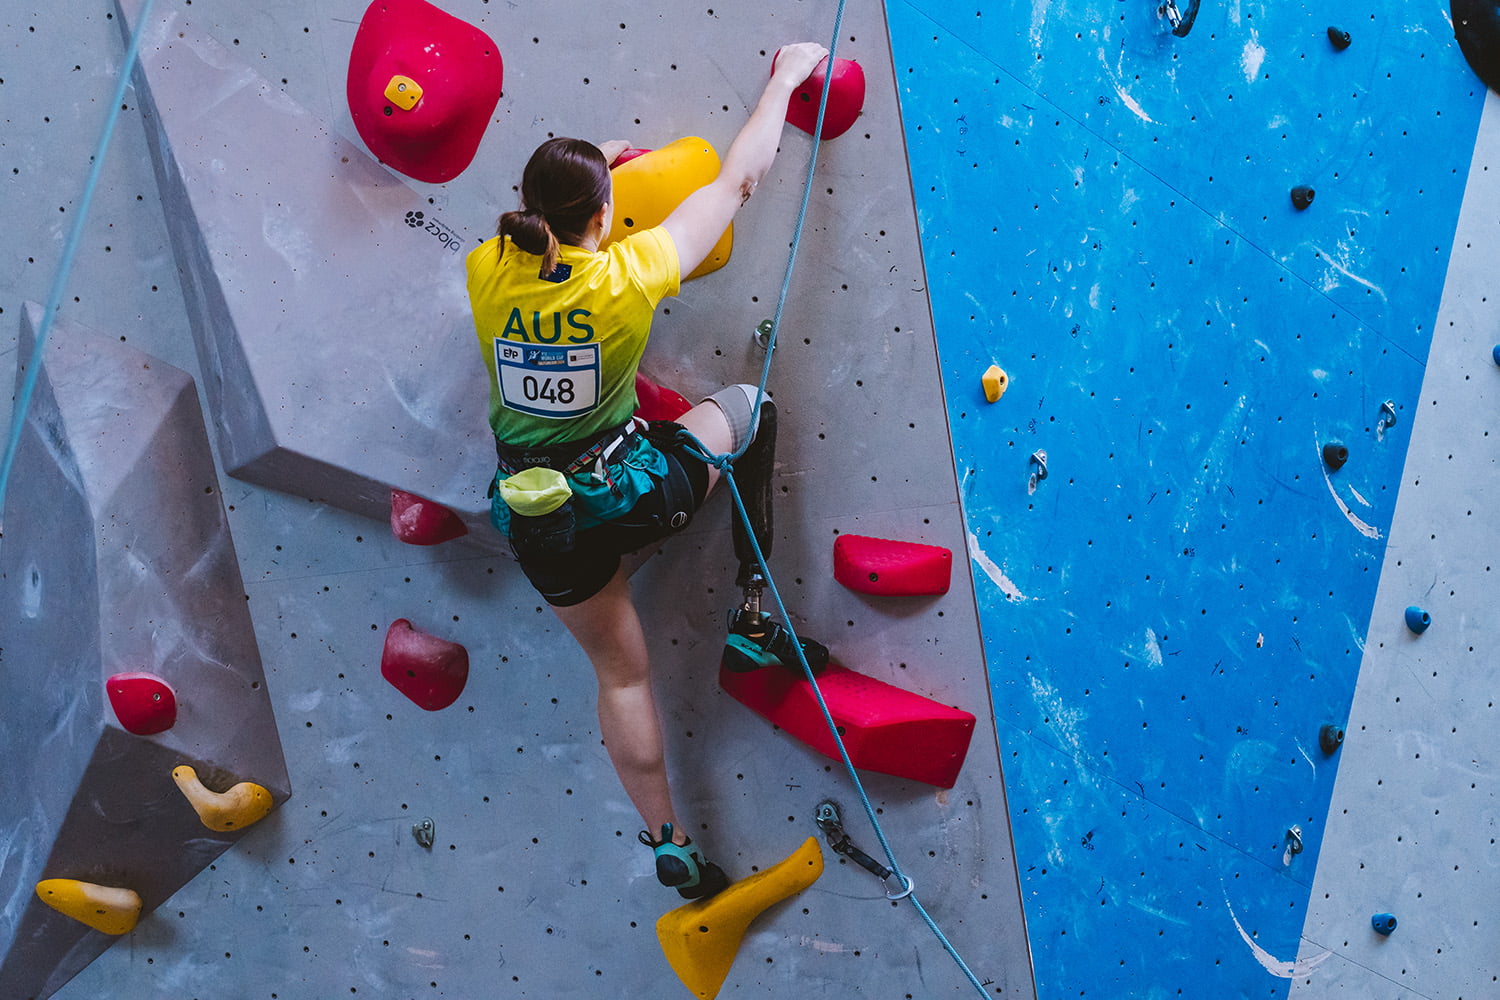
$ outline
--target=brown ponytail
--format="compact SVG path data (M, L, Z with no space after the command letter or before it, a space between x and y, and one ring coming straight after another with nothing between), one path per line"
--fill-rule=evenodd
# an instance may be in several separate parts
M556 268L561 243L576 245L583 239L590 221L611 196L611 183L608 165L599 149L587 141L560 137L546 141L535 151L524 169L521 187L521 210L502 214L497 223L497 234L510 239L523 251L542 256L541 276L549 275Z

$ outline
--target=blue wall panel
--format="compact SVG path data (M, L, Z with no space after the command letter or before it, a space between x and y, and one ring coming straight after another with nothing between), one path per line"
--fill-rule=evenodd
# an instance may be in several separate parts
M961 477L1040 996L1264 996L1282 993L1292 969L1337 761L1319 752L1318 729L1349 711L1483 94L1458 55L1442 11L1359 11L1351 49L1336 53L1323 30L1353 10L1207 5L1188 38L1173 38L1151 5L1099 1L980 9L899 2L889 8L942 366ZM1002 401L986 404L978 377L993 362L1011 375ZM1330 440L1349 447L1349 464L1330 471L1319 451ZM1287 191L1305 182L1320 192L1308 212L1294 210ZM1030 490L1031 455L1044 450L1049 476ZM1291 826L1302 830L1303 853L1286 853ZM1393 402L1396 425L1381 427L1384 401Z

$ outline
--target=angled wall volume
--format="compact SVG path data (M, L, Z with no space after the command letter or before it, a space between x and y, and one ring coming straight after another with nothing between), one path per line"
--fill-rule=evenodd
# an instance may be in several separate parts
M439 218L428 200L242 64L235 54L196 28L186 8L157 3L151 24L138 25L139 2L120 0L123 30L145 32L134 78L225 470L233 476L384 520L390 516L391 489L398 487L459 511L473 525L484 526L494 446L486 423L487 381L475 353L460 254L475 242L467 231ZM468 536L481 545L497 543L487 527Z
M194 384L185 373L116 341L57 326L48 347L36 397L26 420L5 513L5 537L0 546L0 724L8 739L0 767L0 997L47 997L108 947L113 939L42 904L34 888L44 878L74 879L135 891L148 913L231 845L238 835L210 832L173 781L173 768L188 763L218 792L243 779L259 783L278 804L289 796L288 777ZM171 727L149 737L126 732L112 708L105 683L113 675L143 672L159 678L175 692L178 711ZM21 356L29 356L41 310L29 305L22 318Z

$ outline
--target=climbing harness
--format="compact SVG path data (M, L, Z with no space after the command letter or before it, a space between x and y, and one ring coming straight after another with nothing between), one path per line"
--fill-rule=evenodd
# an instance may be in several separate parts
M91 202L101 174L106 152L121 109L124 105L125 91L138 55L143 30L130 32L130 40L120 68L116 88L93 156L90 169L46 304L23 381L14 405L9 439L0 466L0 511L4 510L8 486L24 425L39 375L44 349L62 298L83 233ZM136 24L149 23L154 0L145 0Z
M892 900L904 899L912 905L980 997L989 997L984 986L914 894L912 880L901 870L868 795L850 757L816 679L817 670L810 664L804 643L789 624L781 627L787 640L779 647L794 656L811 688L840 757L889 864L889 869L859 852L877 866L869 870L884 869L883 882L895 877L901 891L887 894ZM713 454L686 430L681 437L697 456L719 469L734 502L737 518L750 529L745 532L758 570L747 591L747 606L752 599L758 616L761 591L769 594L782 621L790 622L784 603L767 566L766 558L735 479L733 466L749 445L749 441L727 454ZM813 141L802 200L790 245L788 260L774 316L757 327L756 340L763 343L765 353L754 408L758 409L765 396L772 360L806 218L818 156L819 142ZM821 136L833 73L825 74L813 136ZM841 31L846 0L839 0L827 62L832 68ZM825 814L821 805L818 814L842 835L842 822L835 807ZM846 835L835 836L848 850L839 852L851 857L854 849ZM1192 11L1196 12L1197 0L1192 0Z

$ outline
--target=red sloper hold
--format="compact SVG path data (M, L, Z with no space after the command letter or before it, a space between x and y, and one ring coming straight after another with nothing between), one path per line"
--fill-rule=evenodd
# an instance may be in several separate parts
M132 734L144 736L159 733L171 729L177 719L177 703L174 690L161 678L146 672L128 672L112 675L106 682L106 687L112 708L122 727Z
M350 53L345 93L356 130L377 159L406 175L428 183L443 183L461 174L473 160L503 90L503 60L497 45L483 30L444 11L425 0L372 0L361 19ZM404 89L409 99L399 100Z
M420 545L438 544L467 534L468 528L454 512L435 502L401 490L391 490L391 529L397 539L409 544Z
M945 547L848 534L837 536L834 545L834 576L837 581L852 590L867 594L907 596L946 594L951 578L952 552Z
M835 60L823 125L821 140L834 139L846 132L860 115L865 98L866 85L863 70L856 61L840 58ZM815 70L794 92L789 102L786 121L811 135L817 123L817 115L828 64L826 57Z
M407 619L398 619L389 626L382 655L381 672L383 677L419 707L428 711L436 711L451 705L460 695L468 679L469 661L467 650L461 645L418 630Z
M635 385L639 405L635 415L646 420L675 420L692 408L691 404L680 394L656 383L637 371Z
M951 789L965 760L975 722L975 716L832 663L818 677L818 686L840 731L851 761L857 767ZM720 667L720 686L737 700L830 759L841 759L808 680L780 667L766 667L743 674Z

